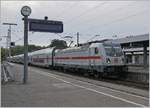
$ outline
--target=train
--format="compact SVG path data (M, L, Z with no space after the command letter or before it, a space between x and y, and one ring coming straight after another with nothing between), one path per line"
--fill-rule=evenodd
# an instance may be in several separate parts
M82 72L85 74L89 74L93 75L97 78L104 77L108 77L115 76L117 77L122 74L122 72L126 71L125 60L124 54L123 54L121 46L117 43L113 43L112 41L105 40L102 41L95 41L89 42L80 46L76 47L72 47L61 49L55 47L49 48L44 49L28 53L28 61L29 65L39 66L43 67L47 67L53 69L72 70L73 70L76 72ZM22 53L21 55L11 56L11 57L7 59L11 62L19 63L23 63L24 57L23 59L24 55Z

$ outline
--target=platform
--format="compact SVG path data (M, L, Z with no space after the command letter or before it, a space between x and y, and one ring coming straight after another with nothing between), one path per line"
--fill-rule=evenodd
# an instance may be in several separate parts
M2 103L2 107L130 107L147 106L149 105L149 101L147 97L143 97L130 94L126 93L118 92L114 90L104 88L100 86L97 86L79 81L74 79L62 76L57 75L39 70L31 67L29 68L29 72L28 83L24 85L23 83L22 85L23 67L20 65L14 65L15 71L15 80L14 82L10 82L4 85L2 85L2 97L1 99Z

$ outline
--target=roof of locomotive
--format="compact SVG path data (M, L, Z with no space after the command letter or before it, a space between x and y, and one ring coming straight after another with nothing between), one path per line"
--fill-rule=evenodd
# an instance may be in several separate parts
M85 49L89 47L89 45L85 45L83 46L75 47L71 47L63 49L61 49L58 51L64 52L68 51L75 50Z
M104 39L102 40L91 41L87 43L89 44L98 43L104 43L109 41L113 41L110 39Z
M101 44L105 44L103 43L108 44L110 44L115 43L110 39L105 39L103 40L99 40L88 42L84 44L80 44L80 46L78 47L72 47L64 49L59 50L58 53L59 51L62 52L67 52L70 51L68 52L72 51L84 49L86 49L90 47L96 47L100 45Z
M95 44L103 43L112 42L112 39L104 39L102 40L97 40L84 43L83 44L79 44L79 46L82 46Z

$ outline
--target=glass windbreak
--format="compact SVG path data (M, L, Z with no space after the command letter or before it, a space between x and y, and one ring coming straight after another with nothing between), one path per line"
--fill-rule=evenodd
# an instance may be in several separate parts
M122 56L123 55L122 50L119 44L104 44L104 48L105 48L106 55L111 56L115 56L113 57L118 56Z

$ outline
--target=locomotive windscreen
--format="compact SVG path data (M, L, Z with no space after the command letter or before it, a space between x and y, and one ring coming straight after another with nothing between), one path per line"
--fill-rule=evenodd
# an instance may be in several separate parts
M106 55L114 57L117 56L122 56L123 54L120 44L114 44L110 43L112 44L104 44L104 48L105 48Z

